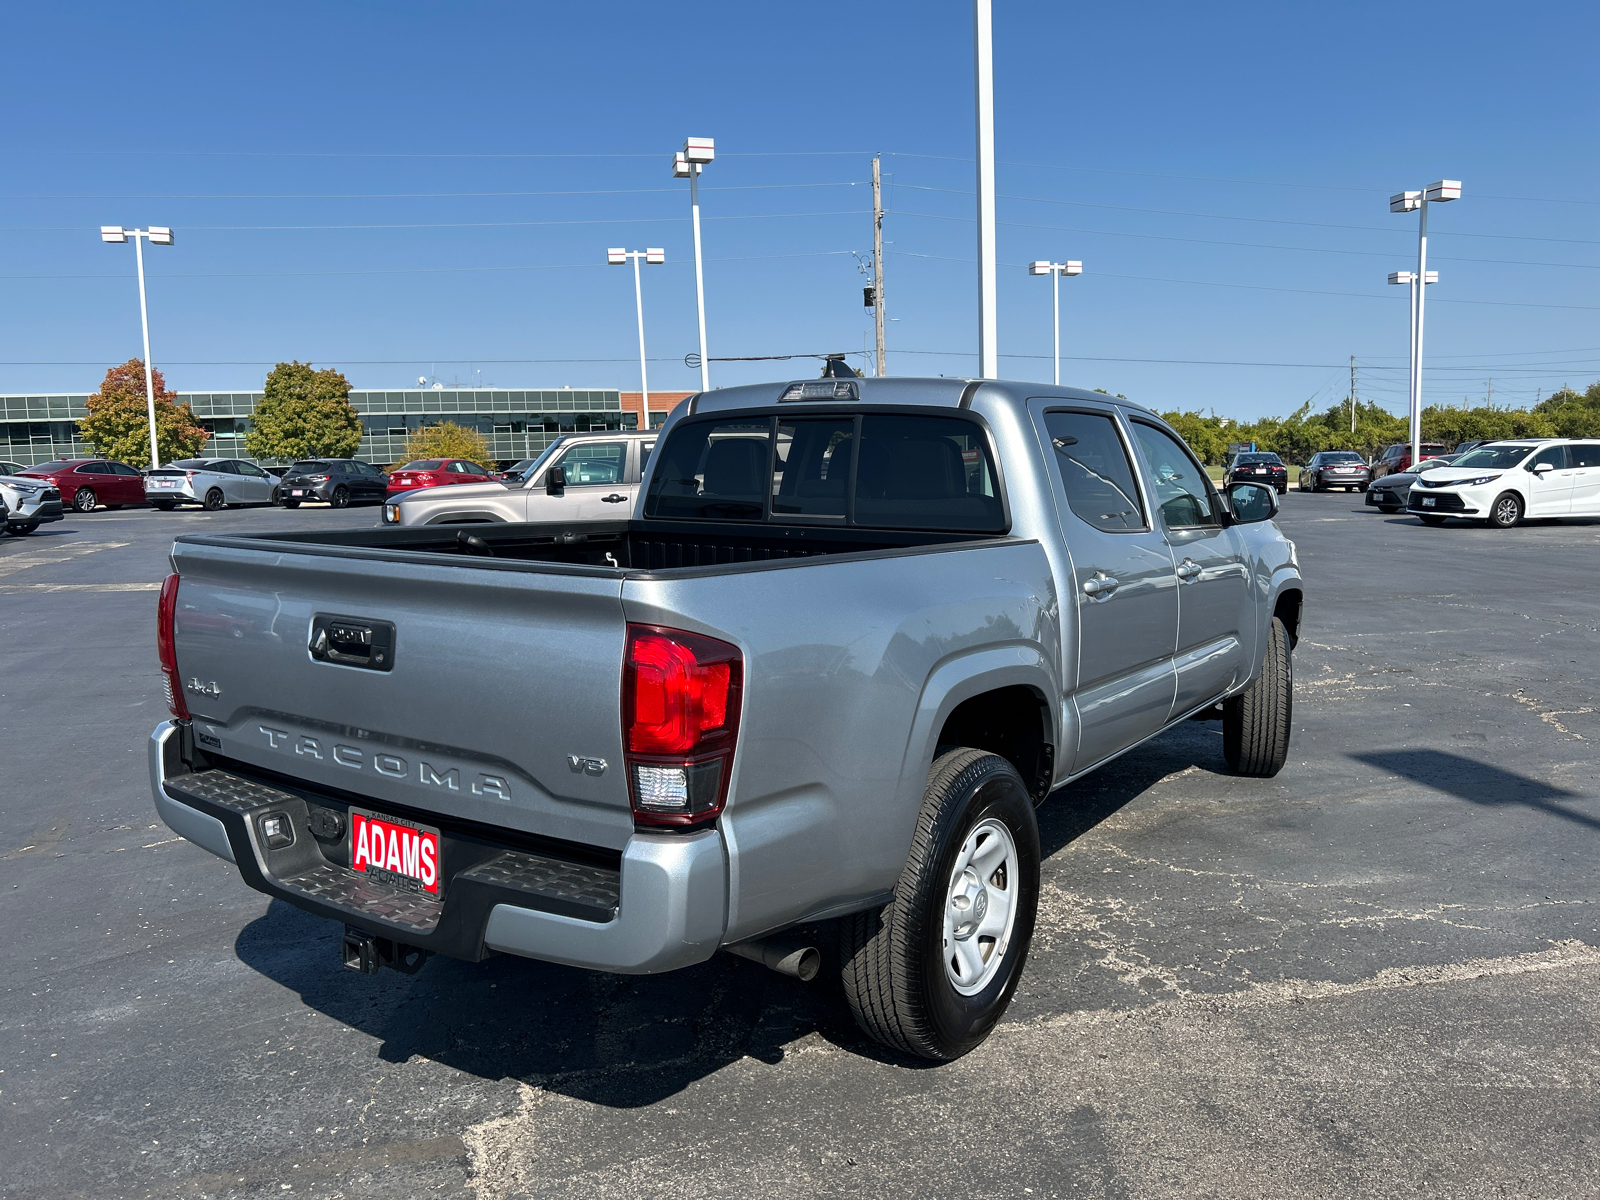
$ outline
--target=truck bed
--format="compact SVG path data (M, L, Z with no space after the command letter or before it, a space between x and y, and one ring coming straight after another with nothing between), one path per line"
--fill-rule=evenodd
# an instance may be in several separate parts
M195 535L179 538L180 543L267 551L276 542L286 551L314 555L350 556L402 562L425 556L435 562L468 558L473 566L515 568L531 564L589 568L605 572L673 570L813 558L911 552L997 540L990 534L859 529L832 526L756 524L745 522L673 522L654 520L626 520L575 527L561 523L481 524L466 526L431 526L217 536Z

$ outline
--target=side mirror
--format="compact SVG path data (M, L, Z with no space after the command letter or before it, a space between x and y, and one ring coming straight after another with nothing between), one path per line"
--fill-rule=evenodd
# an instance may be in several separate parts
M564 467L554 466L548 471L546 479L546 491L548 495L559 496L563 494L566 483Z
M1271 486L1253 482L1240 481L1229 485L1225 493L1236 523L1240 524L1261 522L1273 518L1279 510L1277 495Z
M1536 475L1541 475L1554 470L1554 465L1547 462L1542 462L1533 466L1531 469Z

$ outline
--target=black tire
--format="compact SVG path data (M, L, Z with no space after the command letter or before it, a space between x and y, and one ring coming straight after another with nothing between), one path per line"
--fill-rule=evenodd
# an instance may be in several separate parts
M78 489L74 495L72 503L74 510L80 513L89 513L94 511L98 503L96 495L91 488L84 487Z
M1286 760L1290 740L1293 696L1292 658L1287 630L1282 621L1275 616L1271 620L1262 668L1255 681L1244 692L1223 701L1224 754L1229 768L1237 774L1268 778L1276 776Z
M295 509L299 507L302 501L298 499L287 499L282 501L283 507L287 509Z
M1297 482L1297 487L1300 492L1305 493L1313 490L1307 485L1305 477L1302 475Z
M278 489L274 488L271 493L269 504L272 506L278 506L280 503L280 497Z
M1402 511L1403 506L1399 505L1393 505L1379 504L1377 506L1381 512L1388 514L1393 514Z
M1418 514L1420 520L1424 525L1435 526L1443 525L1446 519L1444 516L1435 514Z
M350 494L346 486L340 485L334 489L329 499L330 508L341 509L348 507L350 500Z
M1492 528L1512 528L1522 521L1524 513L1522 501L1514 492L1506 492L1497 497L1490 507L1487 523Z
M226 505L224 495L220 488L212 488L205 495L203 501L203 508L207 511L219 511Z
M5 527L10 534L18 536L25 536L31 534L37 530L39 523L38 521L9 524Z
M933 764L909 852L891 904L843 918L839 924L843 990L858 1024L873 1038L903 1053L936 1061L950 1061L971 1051L987 1037L1006 1009L1022 975L1037 911L1040 850L1032 800L1014 765L994 754L960 747L940 755ZM987 912L989 887L1009 891L1013 907L1010 935L991 939L990 958L983 958L982 990L964 996L950 977L944 923L958 857L968 837L993 820L1011 837L1016 857L1016 879L1008 878L1004 866L976 884Z
M177 504L172 501L156 501L152 504L157 510L165 512L173 511Z

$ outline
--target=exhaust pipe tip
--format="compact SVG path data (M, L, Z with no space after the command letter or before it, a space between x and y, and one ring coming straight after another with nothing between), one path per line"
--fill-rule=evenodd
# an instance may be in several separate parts
M819 949L808 939L782 934L734 944L725 947L730 953L758 962L772 970L806 982L813 981L821 969L822 957Z

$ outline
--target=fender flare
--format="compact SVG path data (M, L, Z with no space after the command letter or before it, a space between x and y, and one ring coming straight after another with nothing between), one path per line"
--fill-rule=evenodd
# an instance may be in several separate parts
M975 696L1004 687L1023 686L1038 694L1049 716L1048 738L1055 751L1057 767L1063 761L1063 710L1059 701L1062 690L1057 671L1037 644L1020 642L959 652L938 662L923 683L907 740L900 775L900 809L915 814L920 807L939 733L956 706Z
M442 514L423 523L427 525L444 525L490 523L508 523L503 516L489 511L464 511Z

